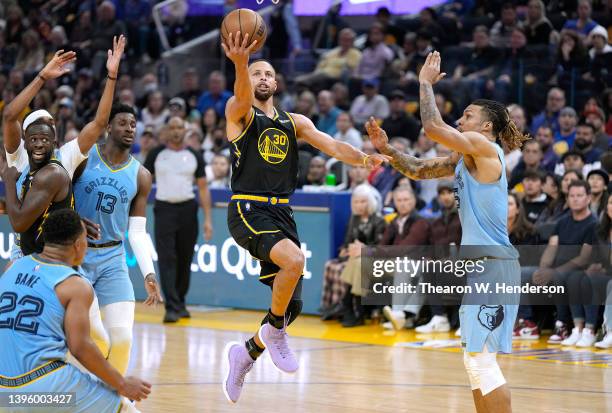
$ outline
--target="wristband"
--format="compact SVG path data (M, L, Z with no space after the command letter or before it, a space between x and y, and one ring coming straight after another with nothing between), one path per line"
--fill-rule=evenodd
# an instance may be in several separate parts
M114 77L114 78L109 75L107 75L107 78L111 80L116 81L117 79L117 77Z
M44 82L45 82L48 80L40 74L36 75Z
M365 155L367 156L363 157L363 161L362 161L364 169L365 168L367 168L367 163L366 165L367 160L369 157L369 155Z

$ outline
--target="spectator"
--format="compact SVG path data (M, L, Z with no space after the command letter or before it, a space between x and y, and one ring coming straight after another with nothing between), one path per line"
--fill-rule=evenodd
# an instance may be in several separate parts
M349 111L351 103L349 97L349 92L348 88L344 83L337 82L332 86L331 90L334 96L334 100L337 107L344 111Z
M314 123L318 122L318 115L316 112L316 97L311 91L306 90L299 94L296 106L296 113L301 114L311 119Z
M578 120L576 112L573 108L568 106L562 109L559 113L559 131L555 134L554 138L555 142L563 141L567 143L568 148L571 148L574 144L574 140L576 136L576 127Z
M565 95L562 89L556 88L552 88L548 93L547 98L546 109L534 117L532 123L531 128L532 134L536 134L538 127L545 125L551 128L555 136L557 135L560 129L559 122L559 113L565 104Z
M384 246L404 246L413 245L417 246L426 245L430 237L430 226L427 220L417 214L416 209L416 197L410 186L403 185L396 188L393 192L393 204L397 214L386 228L379 245ZM394 311L389 307L385 307L385 314L390 322L382 326L389 329L413 328L421 307L420 298L413 295L406 300L402 300L401 294L394 294L392 298ZM401 300L402 305L398 305Z
M512 172L509 182L509 189L511 190L523 180L524 176L527 171L535 171L544 174L545 172L541 167L542 155L542 151L539 144L536 140L532 139L525 142L522 147L522 158L521 160Z
M555 172L557 175L561 175L567 170L575 170L580 171L583 176L596 166L596 168L600 167L599 161L594 164L586 164L584 155L582 153L575 150L571 150L564 153L561 158L561 163L556 165Z
M597 107L583 111L583 115L586 123L592 125L595 130L595 137L594 146L602 151L608 150L610 137L606 134L605 129L605 115L602 109Z
M589 207L592 213L596 217L600 217L606 208L607 207L608 191L609 178L608 173L600 169L592 169L587 176L587 182L589 186L591 195L591 199Z
M543 186L542 188L544 193L546 193L550 201L550 202L554 202L558 199L560 190L560 185L559 180L555 174L551 172L548 172L545 177Z
M329 90L322 90L318 95L318 113L319 115L316 124L317 129L332 136L337 132L336 125L336 121L338 116L342 111L335 106L333 95Z
M305 186L320 186L325 185L325 180L327 173L326 167L326 163L324 158L320 156L315 156L311 158L309 165L308 172L304 180L299 187L302 188Z
M166 314L163 322L176 322L181 317L190 317L186 307L185 297L188 291L191 272L190 267L198 234L198 219L197 214L198 206L193 188L194 183L198 185L199 201L204 211L205 221L203 227L205 240L209 240L212 235L212 224L210 196L205 177L205 165L201 156L191 149L185 146L185 121L177 117L172 117L168 123L168 143L152 150L147 157L144 165L154 177L157 185L155 208L155 236L162 289L164 293Z
M511 104L507 109L510 116L517 128L521 133L525 134L526 121L525 114L523 108L519 105L515 104ZM503 146L506 164L506 170L508 175L510 175L513 169L514 169L521 159L522 153L520 149L518 148L510 151L505 144L501 146Z
M183 99L187 106L187 113L191 113L192 109L196 109L197 105L198 99L202 93L198 71L193 67L189 67L191 68L186 69L182 76L181 81L181 90L177 96Z
M390 95L390 112L389 116L385 118L381 126L385 130L388 135L393 137L397 136L406 137L412 142L416 142L419 136L420 126L414 117L406 112L406 95L400 90L393 90Z
M574 150L582 153L586 164L593 164L598 162L603 152L598 148L594 147L595 133L595 128L590 123L580 122L576 129L576 135L574 145Z
M220 142L215 144L213 137L213 132L219 125L219 121L215 110L211 107L206 110L201 118L201 129L204 135L203 143L202 145L204 160L207 164L210 164L214 155L213 148L221 146Z
M362 88L363 94L357 97L353 102L350 109L350 113L357 126L361 130L370 117L373 117L380 120L387 118L389 115L389 103L385 97L378 93L379 81L375 79L365 79L362 84Z
M529 45L546 45L549 43L553 27L550 21L546 17L544 3L540 0L529 0L528 5L527 21L525 26L527 37L527 41Z
M140 149L139 153L135 156L137 160L143 164L146 161L147 157L151 150L159 145L158 139L152 126L145 126L144 130L140 137L139 144Z
M343 327L352 327L364 324L364 311L361 302L361 298L364 292L361 287L361 263L360 256L362 247L376 245L381 241L385 228L385 220L376 213L376 199L373 194L373 190L368 186L358 186L353 192L351 199L352 216L349 222L345 239L340 251L339 257L348 259L339 275L343 282L340 306L333 302L329 290L337 281L329 278L337 278L338 273L328 275L324 282L324 304L332 310L325 314L327 319L341 317Z
M595 91L603 89L612 84L612 75L609 69L612 65L612 47L608 43L608 32L603 26L598 26L593 29L589 35L590 43L593 47L588 52L590 60L589 72L583 76L585 79L594 82L592 89Z
M222 154L218 154L213 157L211 168L212 175L208 180L208 188L215 188L226 189L230 188L230 163L229 158Z
M226 80L224 75L218 71L214 71L210 73L208 80L208 90L203 93L199 98L197 102L197 108L202 114L210 107L214 108L218 117L225 117L225 106L227 102L232 95L230 91L226 90Z
M228 157L230 156L229 147L229 143L227 140L226 135L225 128L221 127L215 127L210 134L208 141L205 136L202 146L203 152L203 156L206 163L211 162L215 155L222 154Z
M495 22L491 28L490 33L490 41L492 46L498 48L511 48L511 38L513 30L518 27L521 27L521 23L517 19L517 15L515 7L512 3L504 3L501 8L501 19Z
M583 281L590 281L592 286L590 295L587 290L587 297L594 296L594 303L605 301L604 320L604 328L605 335L601 341L595 343L595 347L603 349L607 349L612 348L612 280L610 277L612 270L610 262L610 246L612 243L612 194L610 194L607 199L605 211L600 218L597 229L597 240L594 246L594 256L590 265L586 270L587 280L583 279ZM605 291L605 296L598 300L595 297Z
M573 271L586 268L595 236L597 221L589 210L590 190L584 180L570 183L568 190L568 200L571 213L559 220L555 228L540 262L540 268L533 273L532 281L539 285L545 285L553 281L558 285L567 285L568 294L580 292L580 280L582 273ZM585 314L583 306L572 306L571 313L565 301L557 300L557 319L553 335L549 338L548 343L589 347L595 342L594 329L598 312L591 309ZM574 327L570 336L568 329L569 320L573 315Z
M578 19L571 19L566 21L563 27L564 30L569 30L573 31L577 34L581 35L582 37L586 37L591 31L591 30L597 26L597 23L591 19L592 8L590 0L578 0L577 15Z
M280 73L276 73L276 78L277 88L274 94L274 106L284 111L291 112L294 110L295 102L295 97L287 89L287 88L284 76Z
M302 84L315 90L329 86L333 82L344 78L353 76L360 63L362 55L361 51L354 47L355 33L351 28L345 28L340 31L338 38L339 40L339 46L327 52L320 58L316 67L312 73L300 76L296 80L297 84Z
M158 133L167 120L170 112L165 108L164 97L161 91L152 91L147 98L147 106L143 109L141 114L142 122L146 125L151 125L154 129L156 134Z
M358 78L367 80L380 79L386 67L393 59L393 52L388 46L384 44L384 29L380 23L374 22L370 28L368 38L369 45L364 49L362 55L356 74Z
M348 143L357 148L361 149L363 145L363 140L361 134L358 130L353 127L353 123L350 114L345 112L341 112L337 117L336 122L336 127L337 131L334 136L335 139L341 141Z
M14 69L22 71L29 75L31 73L39 71L44 66L44 50L41 44L39 36L36 31L31 29L24 32L21 39L21 43L15 64Z
M112 1L105 0L97 8L96 22L93 26L93 30L91 40L91 49L94 59L92 62L92 70L96 79L100 78L100 74L106 59L107 50L112 49L113 43L113 38L126 33L126 28L123 22L116 19L116 8Z
M404 87L412 88L412 84L416 86L418 80L417 74L424 63L428 54L433 51L432 34L425 30L420 30L415 37L414 33L407 33L404 40L404 47L399 53L399 59L393 63L393 69L397 74L399 78L399 86Z
M302 47L302 40L298 22L293 12L293 6L291 1L287 0L281 0L273 10L269 20L270 35L267 38L266 44L270 50L270 59L286 59L289 53L294 56L300 52Z
M202 147L203 137L199 129L191 128L187 123L186 126L187 130L185 134L185 145L190 148L194 150L198 155L202 156L203 152ZM175 116L179 118L184 119L179 116Z
M540 236L543 241L548 241L559 219L565 216L569 212L568 197L569 184L574 181L581 181L583 176L579 170L568 169L563 175L560 186L560 190L556 199L550 202L547 208L541 213L536 222L536 227Z
M17 45L21 43L21 38L27 27L26 22L24 18L22 9L16 4L12 4L7 8L6 13L6 21L5 30L6 44L11 45Z
M187 107L184 99L180 97L173 97L168 103L168 117L179 117L185 121L187 114Z
M376 13L375 17L376 21L382 25L383 30L386 35L384 40L386 44L391 45L395 45L399 43L399 40L403 38L403 31L398 26L393 23L392 19L392 15L387 7L379 7Z
M418 18L419 22L419 26L418 28L420 32L427 32L431 34L434 45L441 45L446 44L447 40L444 30L438 22L438 17L436 11L431 7L426 7L421 10Z
M558 64L557 69L557 82L562 88L567 89L574 87L573 82L581 82L582 77L589 68L589 58L587 52L580 39L577 33L573 31L562 32L558 48L557 59Z
M529 170L524 173L522 183L524 191L524 196L521 205L525 211L525 217L531 224L535 223L541 214L547 207L550 201L547 195L542 188L545 180L544 175L535 170Z
M380 194L384 201L384 205L390 204L391 200L392 190L397 186L397 182L403 175L390 165L386 164L373 173L377 173L370 181ZM408 148L408 141L404 138L392 137L389 142L389 144L402 153L406 153Z
M548 126L545 125L538 127L535 138L538 143L539 143L543 153L542 159L540 163L542 169L548 172L554 172L556 164L559 162L559 158L555 152L553 142L554 142L552 129Z

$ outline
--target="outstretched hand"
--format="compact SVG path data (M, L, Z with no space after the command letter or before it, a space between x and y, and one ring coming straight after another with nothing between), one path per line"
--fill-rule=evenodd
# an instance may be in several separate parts
M446 73L440 73L441 63L441 57L439 52L435 51L429 53L419 73L419 82L428 82L432 84L432 85L436 83L446 76Z
M367 156L364 161L364 165L368 170L372 170L377 168L384 163L388 162L392 160L392 157L386 155L376 154L370 154L372 155L367 155Z
M227 44L223 42L221 44L226 56L236 65L246 65L248 62L250 54L253 49L257 44L257 40L253 41L249 46L249 34L247 33L242 36L239 30L236 34L230 33L226 40Z
M368 134L372 143L377 150L381 151L385 149L389 141L386 132L381 128L373 117L369 117L371 118L366 122L365 127Z
M120 63L125 47L126 43L126 39L124 35L120 35L118 39L115 35L113 38L113 50L108 49L107 53L108 55L106 65L107 70L109 75L113 77L117 76Z
M40 74L46 80L50 79L54 79L59 77L70 72L69 64L76 62L76 54L74 51L70 51L64 52L64 50L58 50L53 57L41 71Z

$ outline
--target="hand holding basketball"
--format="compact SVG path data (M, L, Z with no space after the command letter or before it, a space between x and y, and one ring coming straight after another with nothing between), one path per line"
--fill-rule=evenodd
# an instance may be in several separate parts
M235 36L230 32L226 44L222 42L222 46L227 57L236 65L246 65L248 62L249 56L252 50L257 44L256 40L249 45L248 42L249 38L249 34L241 35L241 31L238 31Z
M440 73L441 61L441 57L439 52L435 51L428 54L426 60L421 69L419 73L419 82L427 82L432 84L432 85L436 83L446 76L446 73Z

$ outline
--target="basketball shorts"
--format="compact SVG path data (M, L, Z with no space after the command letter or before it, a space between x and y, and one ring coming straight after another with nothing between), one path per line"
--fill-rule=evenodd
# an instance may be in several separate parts
M67 363L65 365L38 378L24 385L17 387L0 387L0 393L9 392L13 394L26 393L47 393L51 392L66 393L74 393L74 404L63 407L57 405L47 408L38 406L34 408L22 407L18 408L0 407L0 412L24 412L28 411L56 413L117 413L121 406L121 398L118 393L96 378L89 374L83 373L71 364Z
M291 207L287 205L270 205L266 202L237 200L232 200L228 206L228 223L229 231L236 243L248 251L252 256L260 261L261 269L259 281L267 285L272 286L276 274L280 268L270 259L270 252L276 243L284 239L290 239L299 249L300 243L296 225Z
M135 299L133 287L129 275L126 259L125 249L123 243L116 246L105 248L93 248L89 247L84 261L82 265L83 272L92 284L101 308L109 304L126 301L134 301Z
M521 269L518 260L498 259L488 259L485 263L483 272L479 274L468 274L467 283L476 292L475 283L489 283L491 294L484 296L480 294L476 297L472 297L468 294L464 295L462 304L459 311L462 344L467 352L482 352L485 344L489 352L512 353L512 335L520 301L520 294L495 294L496 284L502 283L515 286L521 286Z

